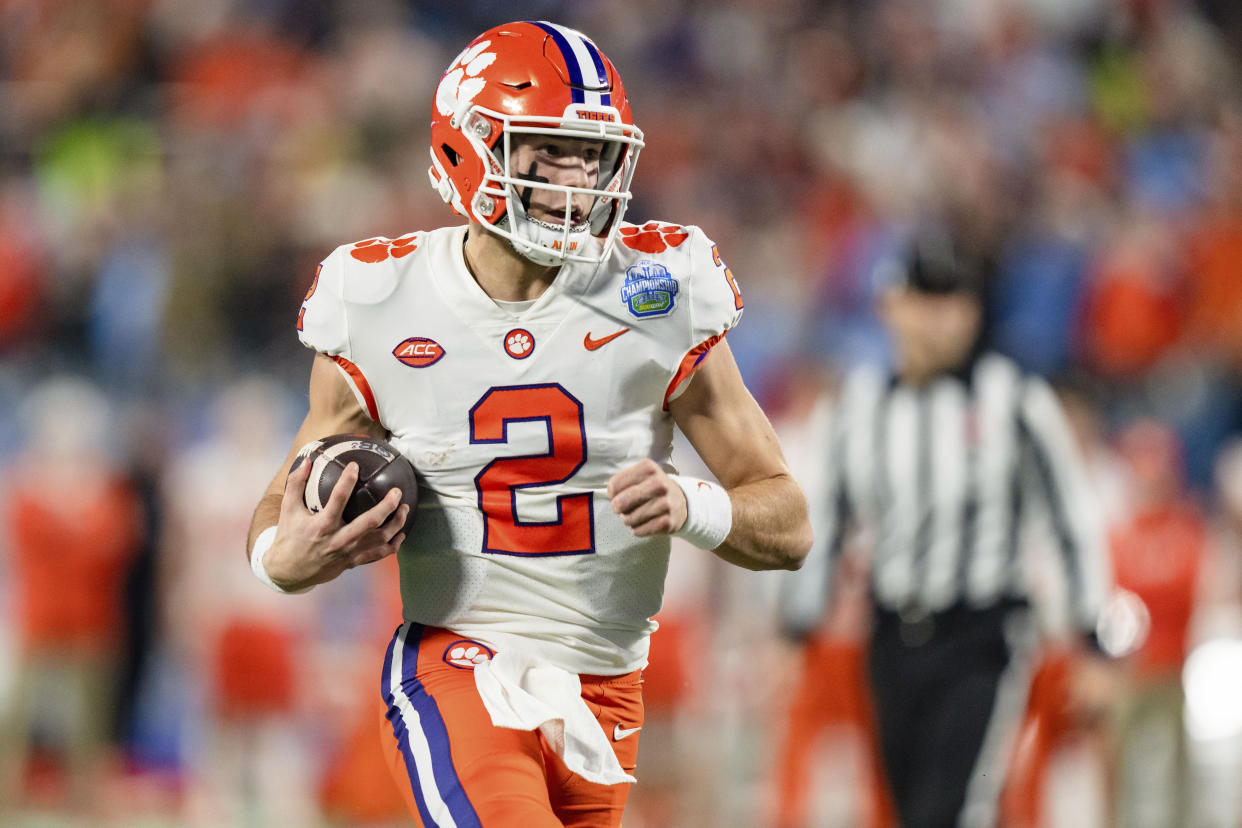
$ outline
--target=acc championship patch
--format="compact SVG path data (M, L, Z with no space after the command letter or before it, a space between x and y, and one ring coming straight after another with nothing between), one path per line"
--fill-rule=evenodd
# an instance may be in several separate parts
M649 260L641 260L627 269L625 282L621 289L621 297L635 317L641 318L664 315L672 311L679 288L677 280L673 278L665 266Z

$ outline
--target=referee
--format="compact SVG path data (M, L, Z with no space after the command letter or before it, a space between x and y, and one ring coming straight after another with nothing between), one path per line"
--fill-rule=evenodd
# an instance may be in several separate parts
M943 233L923 232L911 241L903 257L889 263L879 309L894 345L895 373L859 368L847 376L831 415L822 489L811 503L816 541L801 573L788 579L783 609L788 632L805 636L824 616L831 577L849 530L862 530L870 552L874 612L868 656L881 753L900 823L907 828L994 825L1010 744L1025 707L1036 635L1020 542L1042 523L1059 555L1071 623L1092 643L1101 605L1111 581L1103 538L1086 479L1057 399L1046 381L1023 373L1009 358L977 349L983 311L978 273Z

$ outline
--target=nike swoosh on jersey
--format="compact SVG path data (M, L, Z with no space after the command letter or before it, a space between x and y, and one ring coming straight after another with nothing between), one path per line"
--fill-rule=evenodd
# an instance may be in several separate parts
M622 728L619 723L614 726L613 739L615 741L620 741L641 730L641 726L630 728Z
M585 348L590 351L596 350L611 341L628 332L631 329L627 327L616 332L598 339L593 338L589 332L585 335L583 343Z

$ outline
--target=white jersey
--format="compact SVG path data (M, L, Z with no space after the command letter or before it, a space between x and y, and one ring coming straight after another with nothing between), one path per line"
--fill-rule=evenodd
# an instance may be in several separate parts
M466 226L341 246L323 262L299 316L300 339L306 346L336 358L361 402L416 468L421 490L416 522L399 555L404 619L445 628L499 649L517 641L551 663L576 673L619 674L644 666L668 564L669 537L636 538L613 512L604 488L612 474L648 457L669 470L673 427L666 403L680 392L705 352L740 318L742 302L731 274L700 229L652 223L623 226L611 256L600 266L566 265L535 304L520 312L503 309L483 292L466 267L463 250Z

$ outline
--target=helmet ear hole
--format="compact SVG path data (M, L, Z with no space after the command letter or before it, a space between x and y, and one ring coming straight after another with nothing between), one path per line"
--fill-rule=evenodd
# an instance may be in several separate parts
M623 156L625 147L620 142L606 142L601 159L599 178L601 186L614 178L620 166L620 162Z
M446 143L441 145L441 149L451 165L454 167L458 166L461 160L461 156Z

